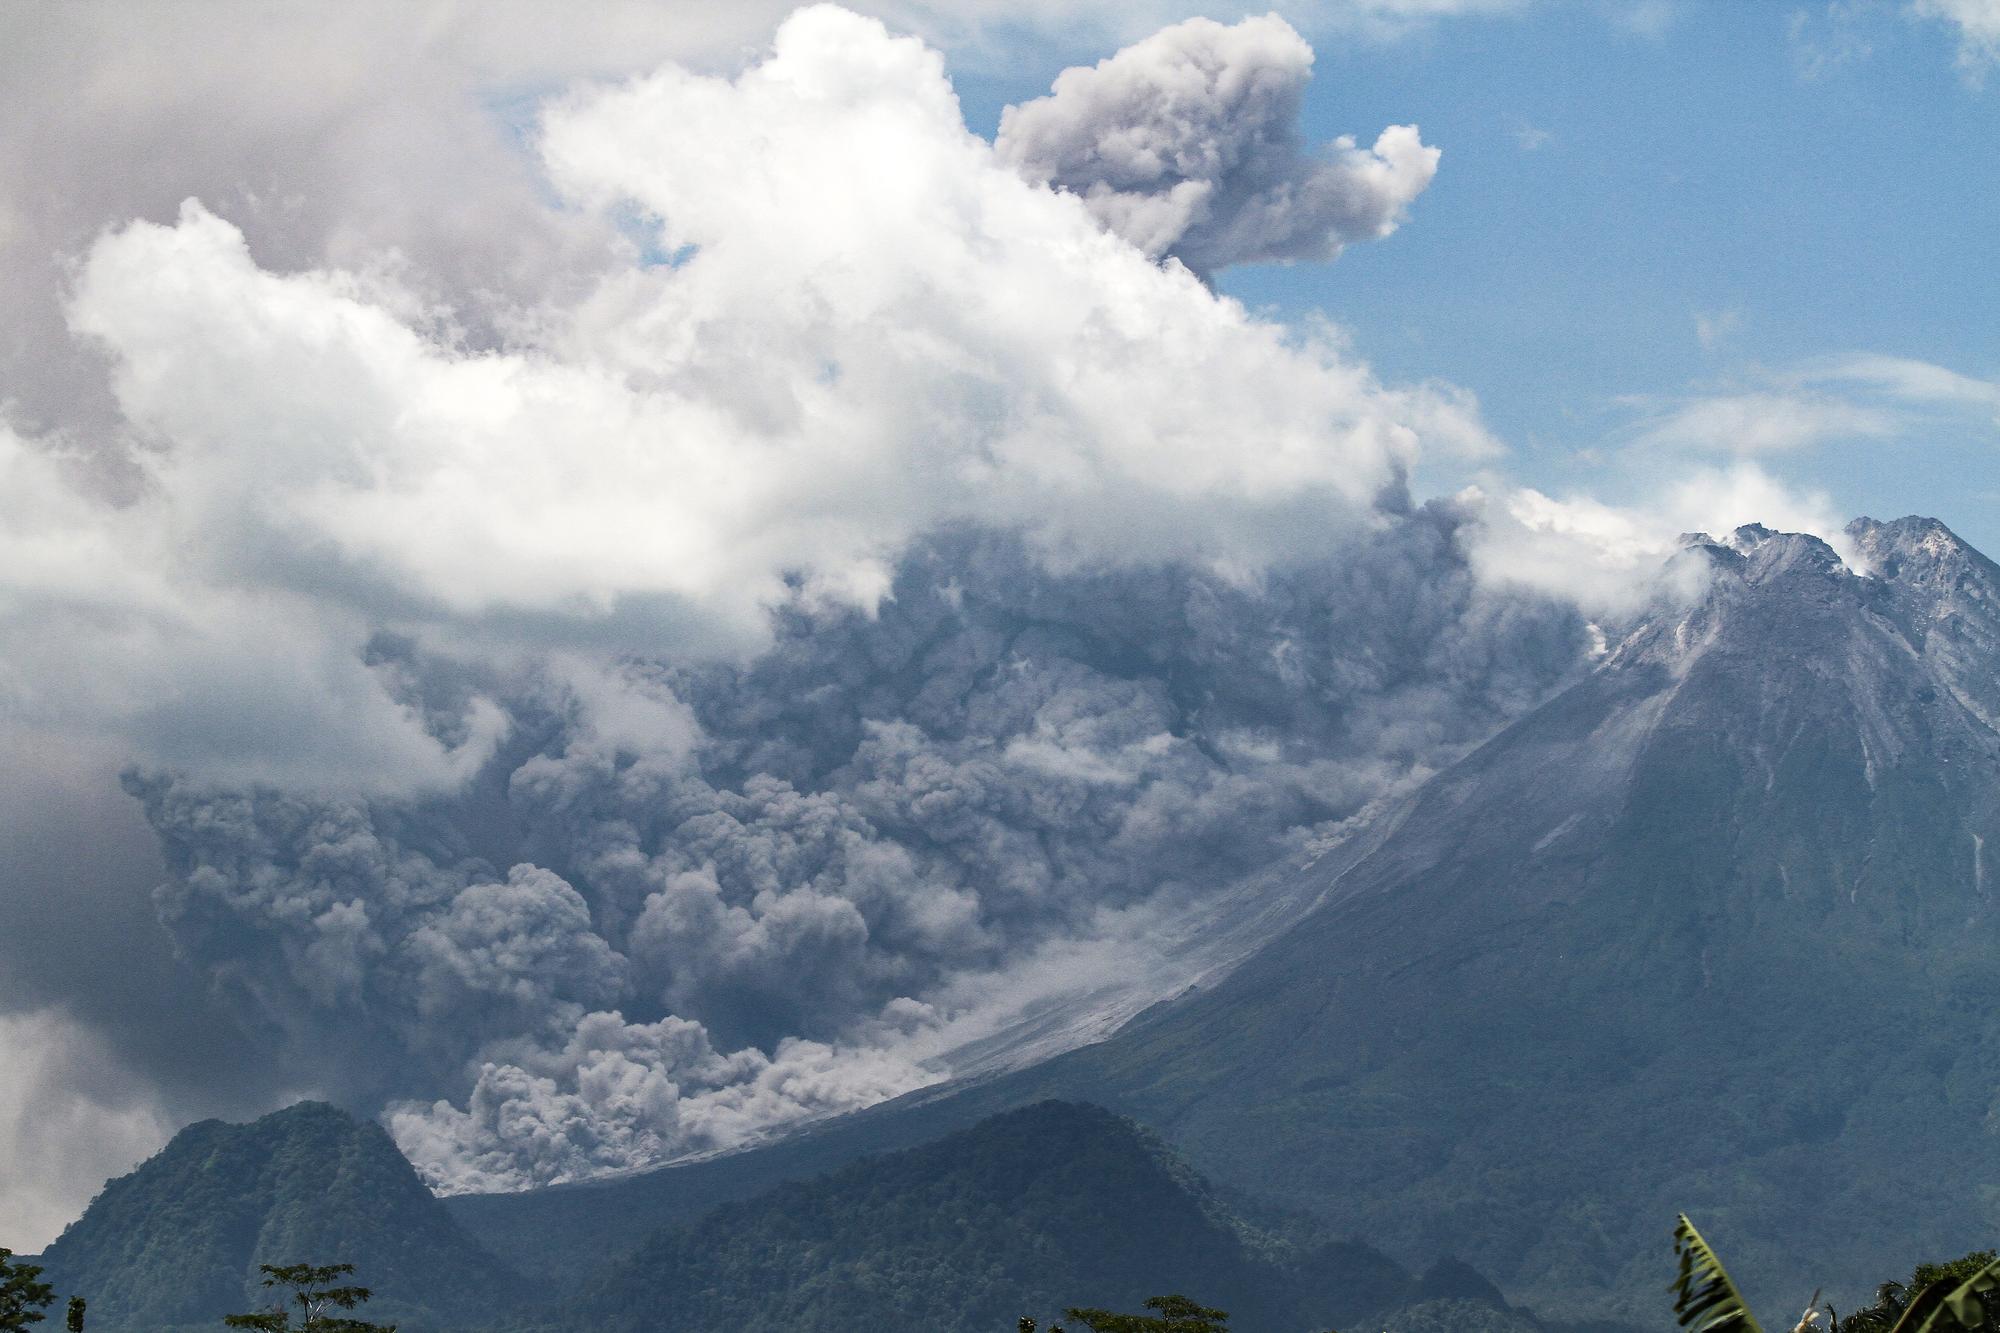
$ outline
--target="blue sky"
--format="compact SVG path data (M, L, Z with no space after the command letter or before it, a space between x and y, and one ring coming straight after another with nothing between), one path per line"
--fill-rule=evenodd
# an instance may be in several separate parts
M1695 458L1717 463L1727 454L1638 442L1644 425L1689 398L1767 390L1808 363L1860 353L1922 361L1985 382L2000 378L2000 337L1992 275L2000 271L2000 81L1956 66L1957 31L1887 4L1802 5L1732 0L1670 7L1547 5L1504 16L1458 16L1389 42L1315 30L1306 16L1291 16L1317 50L1305 126L1314 141L1352 132L1366 144L1384 124L1414 122L1445 153L1437 178L1398 233L1327 263L1228 269L1219 285L1250 304L1294 321L1319 311L1351 331L1358 352L1394 380L1442 378L1472 389L1511 453L1505 472L1540 489L1634 501ZM1862 407L1872 433L1860 438L1829 423L1812 443L1756 453L1757 463L1796 485L1825 491L1845 514L1933 513L1988 552L2000 551L2000 438L1994 412L1883 402L1849 384L1819 384L1809 399ZM1087 54L1063 49L1032 73L1024 62L1003 79L960 77L969 121L990 133L1003 104L1039 93L1056 69Z

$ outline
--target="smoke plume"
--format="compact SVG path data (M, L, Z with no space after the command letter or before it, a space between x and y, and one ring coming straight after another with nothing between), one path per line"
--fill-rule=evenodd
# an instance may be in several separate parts
M1026 175L1079 195L1106 226L1150 255L1174 255L1200 273L1244 262L1332 259L1349 243L1388 236L1435 175L1440 151L1422 144L1415 126L1390 126L1365 150L1345 136L1317 154L1307 151L1297 128L1304 88L1311 74L1313 51L1286 21L1272 15L1225 26L1208 19L1188 19L1125 49L1095 66L1064 71L1048 96L1006 110L996 147Z
M1050 573L1020 537L967 530L918 543L874 612L832 606L786 613L768 650L740 664L628 659L604 676L524 679L503 700L510 740L463 794L430 799L317 799L158 775L133 779L173 869L159 905L178 942L277 1050L311 1061L351 1102L391 1104L398 1141L442 1188L509 1188L736 1144L794 1121L879 1100L949 1072L948 1032L982 1004L1024 1008L1035 989L968 987L1052 947L1142 933L1157 916L1219 893L1279 857L1298 854L1369 800L1419 777L1533 702L1581 660L1586 635L1576 615L1555 603L1483 592L1459 550L1460 514L1437 507L1399 513L1331 558L1273 570L1249 585L1183 565ZM409 680L460 670L403 645L383 644ZM1056 972L1045 989L1108 981Z

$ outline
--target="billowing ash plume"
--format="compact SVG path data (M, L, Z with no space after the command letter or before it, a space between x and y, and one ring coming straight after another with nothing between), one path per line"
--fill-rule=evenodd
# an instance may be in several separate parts
M0 415L0 738L25 767L37 747L123 765L168 862L158 906L179 951L271 1057L252 1099L318 1091L382 1112L429 1175L452 1188L564 1178L730 1143L940 1077L951 1051L1082 972L1135 971L1151 921L1196 903L1493 723L1558 669L1564 617L1473 599L1446 515L1401 512L1412 465L1494 453L1472 397L1447 385L1386 386L1332 333L1280 328L1104 227L1074 173L1053 190L967 128L938 51L825 4L786 19L765 54L727 77L670 65L625 82L577 86L543 104L530 141L558 273L433 283L409 261L270 246L264 215L221 196L103 224L67 271L61 314L117 428L102 438ZM1220 39L1223 63L1276 91L1205 111L1281 141L1302 72L1295 34L1255 25Z
M1082 196L1100 221L1150 255L1175 255L1200 273L1242 262L1331 259L1351 242L1388 236L1435 175L1440 151L1422 144L1416 126L1390 126L1365 150L1345 136L1317 154L1307 151L1297 124L1314 53L1296 31L1275 14L1226 26L1200 17L1172 26L1089 68L1064 70L1048 96L1006 110L995 146L1026 175Z
M868 1103L942 1076L970 986L1052 945L1140 931L1154 915L1217 893L1518 714L1579 660L1585 635L1573 611L1479 591L1458 548L1456 513L1437 507L1398 514L1333 557L1238 582L1183 566L1052 574L1015 538L965 531L921 543L902 562L879 614L832 608L786 615L770 649L740 666L628 661L611 673L516 682L506 700L516 738L459 799L307 800L273 791L224 792L167 776L134 779L175 871L160 906L179 942L279 1049L358 1102L390 1104L398 1141L445 1188L512 1188L734 1144L798 1119ZM446 700L455 665L385 642L376 658Z
M1583 635L1551 597L1616 614L1678 530L1786 517L1750 469L1652 517L1499 488L1481 518L1405 503L1405 480L1497 454L1470 395L1445 384L1385 385L1335 330L1284 328L1219 293L1185 268L1321 255L1393 228L1437 161L1411 129L1309 153L1296 128L1311 53L1278 20L1179 25L1012 113L997 147L968 131L939 52L832 5L801 9L745 64L777 8L694 6L672 23L638 0L547 23L444 5L364 5L334 22L260 4L189 16L53 6L0 53L0 88L45 131L0 143L0 284L15 335L0 356L0 753L33 781L0 792L0 1063L0 1194L46 1233L177 1123L319 1093L385 1116L433 1181L457 1189L566 1178L728 1144L1058 1039L1174 985L1271 858L1310 854L1345 817L1518 713L1574 662ZM648 70L546 100L530 130L492 113L522 90ZM133 51L184 76L170 105L124 77Z

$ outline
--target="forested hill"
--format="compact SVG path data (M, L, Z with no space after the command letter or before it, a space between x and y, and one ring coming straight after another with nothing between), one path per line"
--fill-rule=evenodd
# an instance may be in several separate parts
M1469 1267L1446 1260L1419 1277L1364 1243L1332 1237L1317 1222L1221 1195L1145 1128L1093 1105L1048 1101L1004 1113L922 1146L868 1156L830 1173L714 1209L694 1221L663 1226L632 1214L635 1253L545 1267L525 1282L461 1229L378 1128L324 1104L305 1103L241 1127L212 1121L189 1127L137 1171L113 1182L43 1257L57 1291L87 1296L93 1333L212 1333L222 1315L267 1306L257 1263L352 1263L377 1295L361 1314L411 1333L690 1333L875 1329L976 1333L1012 1329L1022 1313L1048 1320L1070 1305L1137 1308L1146 1297L1177 1290L1231 1311L1235 1333L1296 1333L1362 1324L1407 1333L1448 1324L1458 1333L1535 1333L1537 1325Z
M1463 1266L1443 1265L1422 1282L1365 1244L1289 1237L1244 1221L1148 1131L1092 1105L1046 1102L998 1116L929 1145L864 1160L810 1182L789 1184L751 1201L723 1206L692 1226L666 1229L615 1267L553 1328L668 1333L845 1330L859 1327L972 1333L1011 1328L1022 1313L1045 1319L1071 1304L1136 1308L1146 1296L1177 1289L1229 1310L1242 1333L1287 1333L1376 1320L1429 1298L1472 1298L1493 1328L1532 1325L1496 1307L1499 1294Z
M351 1262L377 1294L368 1309L371 1319L401 1323L407 1333L506 1314L520 1298L520 1281L458 1227L381 1128L321 1103L302 1103L243 1126L208 1120L188 1127L133 1173L110 1182L89 1208L47 1251L43 1261L57 1290L87 1295L92 1333L157 1333L191 1326L213 1331L223 1315L265 1307L270 1295L259 1284L258 1263Z

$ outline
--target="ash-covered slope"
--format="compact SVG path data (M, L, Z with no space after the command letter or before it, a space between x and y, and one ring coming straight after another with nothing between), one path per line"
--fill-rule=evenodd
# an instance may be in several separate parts
M86 1212L49 1248L42 1261L61 1290L88 1298L90 1327L103 1333L159 1333L163 1330L218 1327L222 1316L267 1307L272 1294L260 1286L259 1263L354 1263L358 1280L376 1291L366 1316L411 1332L486 1325L523 1296L520 1281L466 1235L427 1189L382 1129L322 1103L301 1103L243 1126L209 1120L188 1127L132 1174L110 1181Z
M1783 1303L1893 1269L1910 1253L1960 1253L2000 1229L2000 929L1986 847L2000 837L2000 570L1932 521L1863 522L1851 534L1876 575L1857 577L1818 539L1744 527L1722 542L1696 538L1680 558L1712 566L1709 589L1691 608L1658 613L1611 651L1594 673L1427 785L1382 844L1331 883L1327 904L1216 986L1038 1073L1039 1085L1087 1093L1153 1124L1218 1178L1304 1205L1404 1257L1450 1250L1496 1276L1511 1295L1546 1311L1657 1318L1668 1227L1677 1208L1694 1214L1756 1293Z

